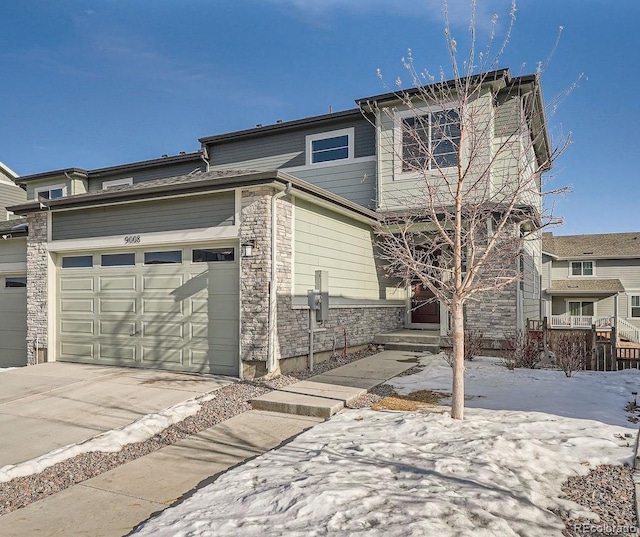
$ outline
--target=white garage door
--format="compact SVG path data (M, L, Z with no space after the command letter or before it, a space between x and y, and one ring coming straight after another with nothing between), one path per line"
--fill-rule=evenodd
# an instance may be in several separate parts
M239 372L239 305L237 249L233 246L217 245L182 248L149 248L118 252L101 252L89 254L64 254L58 256L57 360L155 368L238 376Z
M0 276L0 367L26 366L26 328L27 324L26 305L26 275L22 274Z

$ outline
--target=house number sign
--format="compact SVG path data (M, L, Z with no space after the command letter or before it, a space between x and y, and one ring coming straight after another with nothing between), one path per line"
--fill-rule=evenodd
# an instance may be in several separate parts
M124 243L127 244L137 244L141 242L141 236L139 235L128 235L124 237Z

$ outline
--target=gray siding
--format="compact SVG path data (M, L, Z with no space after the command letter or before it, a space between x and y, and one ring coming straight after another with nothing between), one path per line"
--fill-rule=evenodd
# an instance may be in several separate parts
M190 162L186 163L178 163L161 167L152 168L132 171L115 173L98 177L91 178L89 186L89 191L98 191L103 189L103 182L128 178L133 178L133 183L135 183L176 176L186 175L205 171L205 163L202 161L199 163Z
M519 98L506 96L506 101L504 95L498 104L495 108L494 125L494 136L499 137L510 136L517 132L521 127L522 123L521 116L521 106Z
M14 238L16 239L0 240L0 265L3 264L26 263L27 258L26 249L26 238Z
M54 212L52 223L52 240L59 240L170 231L233 225L235 208L233 191L211 195L190 196L165 200L158 200L69 211Z
M211 168L263 170L281 169L305 165L306 136L336 130L354 127L354 138L355 158L371 156L375 155L375 128L364 118L353 120L343 121L321 126L280 133L276 131L266 136L217 144L209 147Z
M0 183L0 220L6 220L8 214L5 207L18 204L26 201L26 192L18 187L10 184Z

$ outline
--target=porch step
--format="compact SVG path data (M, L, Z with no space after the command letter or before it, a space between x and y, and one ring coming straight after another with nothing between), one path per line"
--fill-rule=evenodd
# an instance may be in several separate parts
M437 354L440 350L440 342L441 340L439 331L433 330L400 330L392 332L384 333L375 335L373 342L378 345L384 345L385 350L395 350L421 352L430 352Z
M439 343L437 344L409 343L411 342L389 342L384 344L385 351L386 350L409 351L414 352L429 352L437 355L440 351Z

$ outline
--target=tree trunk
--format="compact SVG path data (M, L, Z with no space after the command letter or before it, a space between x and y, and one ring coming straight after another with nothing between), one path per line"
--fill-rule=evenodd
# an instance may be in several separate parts
M464 320L462 304L458 300L454 299L451 308L452 322L452 326L453 366L452 405L451 418L463 420L464 416L464 372L465 368L464 361Z

